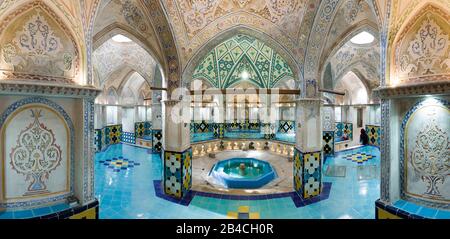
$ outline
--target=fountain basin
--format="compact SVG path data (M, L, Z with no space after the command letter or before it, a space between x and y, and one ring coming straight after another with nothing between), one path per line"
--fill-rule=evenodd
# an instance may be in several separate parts
M227 188L254 189L259 188L265 185L277 177L276 171L274 169L269 163L264 161L252 158L233 158L225 160L219 162L214 165L209 175L213 177L216 181L222 185Z

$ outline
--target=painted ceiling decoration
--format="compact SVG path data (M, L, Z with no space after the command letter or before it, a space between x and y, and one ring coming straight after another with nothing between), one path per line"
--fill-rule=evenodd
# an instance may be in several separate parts
M152 56L139 45L134 42L120 43L110 39L99 47L96 50L93 55L93 64L99 80L99 87L103 86L105 82L113 78L112 74L121 68L127 67L130 69L140 73L150 83L154 75L155 67L156 63Z
M43 4L34 4L30 5L26 5L21 8L7 20L3 21L0 30L1 39L0 42L0 69L3 71L5 79L14 79L18 78L26 80L43 80L51 82L66 83L74 83L80 67L80 60L79 47L76 40L71 34L66 26L49 7Z
M394 57L396 80L394 84L410 82L420 82L429 81L429 78L424 78L423 76L433 77L437 80L449 80L448 70L450 67L450 24L444 19L449 19L449 14L432 14L433 8L431 7L418 14L416 23L408 25L401 34L399 41L395 43L395 53Z
M229 88L243 81L247 81L260 88L274 88L280 81L287 80L294 78L293 72L285 60L276 52L271 48L262 42L256 39L246 35L237 35L220 44L210 51L203 60L196 68L193 75L193 79L206 79L214 88Z

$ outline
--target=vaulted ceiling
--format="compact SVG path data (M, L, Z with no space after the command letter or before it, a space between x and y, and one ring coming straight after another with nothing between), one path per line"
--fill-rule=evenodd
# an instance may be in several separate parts
M214 88L228 88L237 84L241 81L247 81L259 88L272 88L278 85L280 81L293 79L294 77L292 70L283 58L274 50L262 42L252 37L245 35L236 35L233 37L223 42L208 53L200 64L196 68L193 75L193 79L206 79Z

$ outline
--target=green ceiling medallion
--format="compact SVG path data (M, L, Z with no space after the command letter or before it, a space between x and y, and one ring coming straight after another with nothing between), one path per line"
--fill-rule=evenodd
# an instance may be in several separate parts
M208 53L196 68L193 75L193 79L207 80L213 87L223 89L232 87L242 82L248 82L260 88L273 88L282 80L294 78L293 72L285 60L276 52L271 48L262 42L254 38L244 35L237 35L218 45Z

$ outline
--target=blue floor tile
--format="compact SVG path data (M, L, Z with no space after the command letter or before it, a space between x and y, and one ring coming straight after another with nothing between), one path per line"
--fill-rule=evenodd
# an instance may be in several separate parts
M356 163L345 159L346 155L358 152L371 154L376 156L363 164L370 163L379 167L379 150L373 147L366 147L338 153L335 157L329 157L323 167L325 168L329 165L342 165L347 166L346 178L324 177L324 182L332 182L329 198L306 206L297 208L289 194L284 197L276 197L271 199L251 200L244 198L240 200L232 200L228 197L211 198L195 195L188 206L180 205L157 197L153 183L154 180L161 180L161 174L162 163L159 154L148 154L147 150L128 145L119 144L110 146L106 151L96 154L95 163L95 183L96 197L100 199L100 218L190 218L194 219L209 218L226 218L226 214L231 211L236 212L240 206L249 206L251 212L259 212L261 218L318 218L374 218L374 203L379 197L379 179L361 181L357 181ZM119 157L127 158L141 165L120 173L113 172L100 162Z

